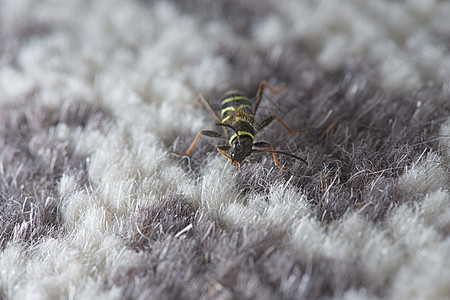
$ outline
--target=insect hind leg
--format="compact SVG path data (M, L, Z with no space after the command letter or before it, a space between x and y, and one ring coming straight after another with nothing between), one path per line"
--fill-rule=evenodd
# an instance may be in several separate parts
M255 115L257 111L261 101L264 89L267 88L271 93L273 95L280 92L281 91L287 87L284 85L276 89L270 86L267 82L263 81L262 81L259 86L257 91L255 105L254 113Z
M221 122L221 119L216 111L207 97L206 97L204 93L200 94L196 101L197 102L201 102L208 112L209 112L219 121L217 122Z

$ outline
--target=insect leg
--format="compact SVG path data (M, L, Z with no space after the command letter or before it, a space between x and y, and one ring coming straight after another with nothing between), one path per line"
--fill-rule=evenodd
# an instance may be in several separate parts
M259 86L257 91L255 107L254 112L255 115L257 111L261 101L264 89L267 87L272 94L272 95L277 93L284 89L285 87L284 85L279 88L275 89L269 85L269 84L264 81L262 81Z
M216 138L220 138L224 139L224 137L220 134L214 131L204 130L200 132L199 132L195 138L191 145L187 151L182 153L179 153L171 151L169 152L176 155L186 156L189 156L191 153L200 136L203 135L209 137Z
M227 145L219 145L218 147L217 145L217 150L223 155L229 159L232 160L230 155L229 155L224 151L229 151L231 148L231 146Z
M266 150L264 149L252 149L252 153L272 153L274 161L277 167L282 168L287 171L288 167L281 167L281 166L277 157L276 154L280 154L289 156L299 160L308 165L307 161L300 157L283 151L279 151L275 150L271 144L267 142L258 142L253 144L254 147L259 148L270 148Z
M230 155L225 152L225 151L229 151L231 148L231 146L227 145L219 145L217 148L218 151L232 162L233 166L234 164L240 171L240 166L239 162L235 161L233 161Z
M202 93L197 99L197 101L201 101L201 102L206 109L219 121L217 122L221 122L221 119L212 105L206 96Z
M282 168L276 155L275 149L273 147L270 143L266 142L256 142L258 143L254 143L253 146L259 148L270 148L270 150L268 150L252 149L253 154L254 153L263 153L265 152L272 153L274 161L277 167Z
M261 123L256 130L259 131L263 129L269 125L274 119L278 120L281 124L290 134L307 133L308 131L308 129L293 130L288 127L279 117L275 115L272 115L270 116L261 122Z

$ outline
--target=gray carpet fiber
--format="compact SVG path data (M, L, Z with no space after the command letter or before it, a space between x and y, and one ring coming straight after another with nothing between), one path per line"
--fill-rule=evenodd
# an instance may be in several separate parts
M450 2L433 0L384 1L340 0L227 0L158 1L80 0L0 0L0 299L450 299L450 11ZM254 153L242 162L240 170L215 149L223 141L201 136L188 158L169 153L186 151L200 130L218 130L214 116L195 100L203 92L217 111L224 92L238 88L254 101L260 82L265 81L277 91L265 89L255 118L257 125L270 115L277 115L291 130L308 129L307 133L291 134L276 120L255 135L255 142L270 142L275 149L306 159L308 165L290 155L277 155L283 169L277 167L271 153Z

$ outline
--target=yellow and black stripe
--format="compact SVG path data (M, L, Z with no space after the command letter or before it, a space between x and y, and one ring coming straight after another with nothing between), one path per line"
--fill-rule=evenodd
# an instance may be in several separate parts
M239 135L239 137L246 136L250 137L253 142L254 139L255 131L253 127L254 118L251 100L241 92L236 90L232 90L225 93L225 94L221 101L221 113L222 123L230 125L236 130L229 128L224 128L230 145L232 144L234 139Z
M240 110L245 113L252 117L253 117L253 112L250 99L241 92L239 91L233 90L225 93L225 95L221 101L221 113L222 123L226 123L230 117L236 113L236 111Z
M254 116L257 111L262 98L264 89L267 88L273 94L277 93L280 89L274 89L263 81L259 86L255 98L254 109L252 109L252 103L249 98L239 91L233 90L226 92L221 101L221 109L220 116L205 95L201 94L198 99L215 118L218 122L215 124L223 129L223 133L210 130L203 130L199 132L186 152L171 152L178 155L190 155L200 136L224 139L227 143L217 146L217 150L228 159L231 160L232 164L239 168L242 161L247 157L253 153L272 153L275 165L285 171L289 167L282 167L278 161L277 154L287 155L303 162L307 164L306 160L295 155L282 151L275 150L273 146L267 142L258 142L254 143L256 133L269 125L273 120L277 120L290 134L303 133L308 131L304 129L298 130L291 130L277 115L271 115L262 121L259 126L255 127L255 120Z

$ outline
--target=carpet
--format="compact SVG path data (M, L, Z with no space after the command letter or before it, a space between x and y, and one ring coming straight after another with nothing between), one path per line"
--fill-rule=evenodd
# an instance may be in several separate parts
M385 1L339 0L155 1L0 0L0 299L447 299L450 295L450 18L450 2L431 0ZM195 100L203 92L217 111L224 92L236 88L254 99L259 85L263 80L277 91L264 90L255 120L257 125L270 115L276 115L292 130L307 129L308 133L290 134L277 119L254 137L256 142L270 142L275 149L306 159L307 163L288 155L279 154L280 169L270 153L254 153L242 162L241 171L215 149L222 140L200 137L188 158L169 153L186 151L201 130L222 130L214 125L218 120Z

